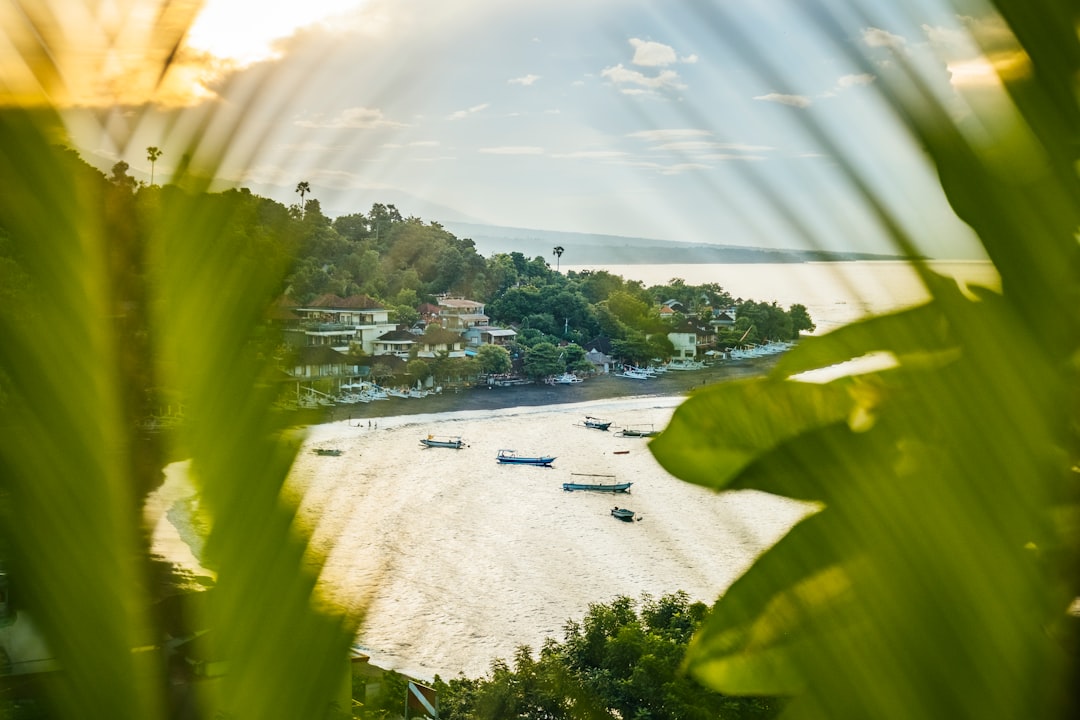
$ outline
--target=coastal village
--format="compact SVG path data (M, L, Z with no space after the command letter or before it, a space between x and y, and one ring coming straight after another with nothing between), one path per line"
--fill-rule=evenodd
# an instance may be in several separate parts
M782 340L759 346L717 347L717 330L735 327L736 307L710 308L708 322L692 322L681 315L682 307L676 300L661 303L656 313L671 326L666 335L674 349L672 358L658 359L649 367L637 367L613 355L610 338L596 337L583 346L588 368L537 379L526 376L521 353L511 353L511 368L507 373L485 374L476 366L461 365L442 378L413 378L407 366L411 359L439 360L475 358L483 345L512 348L519 329L492 325L484 303L465 298L445 296L417 308L421 319L408 328L391 320L391 311L369 296L357 295L343 298L328 293L300 306L283 297L275 304L270 320L282 334L290 351L290 361L282 368L280 404L290 409L372 402L391 397L416 398L451 387L458 388L481 384L510 385L536 381L571 384L590 376L610 373L633 379L646 379L659 371L700 369L708 363L780 352L789 346Z

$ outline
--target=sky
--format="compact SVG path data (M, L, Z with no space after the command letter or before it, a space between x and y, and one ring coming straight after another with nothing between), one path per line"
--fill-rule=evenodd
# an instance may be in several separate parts
M423 219L745 246L887 252L895 250L855 188L853 175L903 221L928 256L951 258L978 257L977 243L948 207L932 167L882 100L882 80L905 62L921 71L958 122L970 117L975 97L998 91L995 72L1010 56L980 51L972 38L1007 48L1000 23L983 11L963 15L932 0L877 2L854 0L360 0L180 0L161 13L163 0L112 0L94 5L81 0L42 0L42 7L63 8L55 37L72 52L57 56L61 78L49 91L53 102L64 106L73 143L101 167L123 159L142 180L150 177L145 148L153 144L164 152L155 167L156 182L165 182L185 155L213 159L218 178L288 203L297 202L296 183L306 181L328 216L367 211L377 201ZM8 95L33 92L34 82L9 69L20 18L6 15L0 53ZM188 26L167 75L154 74ZM829 33L807 8L819 5L834 24Z

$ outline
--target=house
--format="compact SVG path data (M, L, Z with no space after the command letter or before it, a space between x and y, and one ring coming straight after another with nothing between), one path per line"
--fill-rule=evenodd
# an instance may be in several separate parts
M737 315L736 307L729 307L727 308L714 308L712 312L712 317L709 324L715 328L722 327L729 328L734 327Z
M610 356L596 349L591 349L586 352L585 359L593 365L597 373L609 373L613 365L613 358Z
M306 346L299 349L289 374L293 379L307 380L334 379L348 377L356 374L356 366L350 361L348 357L328 346Z
M668 339L671 341L674 347L674 358L681 359L692 359L696 357L698 342L697 340L699 331L692 323L687 322L672 328L667 334Z
M515 330L507 328L500 328L488 325L477 325L464 330L463 335L469 347L475 347L485 344L490 344L504 346L513 341L517 334Z
M442 356L455 357L465 357L465 339L460 333L438 327L430 326L422 336L416 336L417 358L433 358Z
M385 356L390 355L405 359L409 358L411 351L423 336L408 330L394 330L375 338L372 355L379 356Z
M296 347L315 346L327 346L341 352L347 352L352 343L358 343L366 354L373 354L375 338L396 329L396 324L389 321L389 311L367 295L356 295L345 298L326 293L306 304L288 308L300 319L294 324L283 328L287 343Z
M439 309L439 322L445 329L461 332L471 327L484 325L488 324L490 318L484 314L485 308L484 304L476 301L459 298L442 297L438 299Z

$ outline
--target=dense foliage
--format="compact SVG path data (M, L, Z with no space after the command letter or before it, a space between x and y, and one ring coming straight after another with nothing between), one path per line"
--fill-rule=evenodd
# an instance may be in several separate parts
M783 704L771 698L732 698L707 689L680 670L686 646L708 611L704 604L690 601L686 593L678 592L656 599L646 596L639 607L627 596L591 605L583 620L566 622L562 643L549 639L536 657L528 647L519 648L511 663L496 659L487 677L472 679L461 677L445 681L437 677L434 686L439 693L440 717L445 720L488 719L569 720L618 717L657 720L765 719L776 716Z

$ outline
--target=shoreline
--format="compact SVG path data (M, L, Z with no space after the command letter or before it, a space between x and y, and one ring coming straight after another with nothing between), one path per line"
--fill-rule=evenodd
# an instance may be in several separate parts
M568 404L627 397L680 396L707 385L766 374L775 365L780 355L759 358L740 360L728 360L699 370L669 371L649 380L635 380L604 374L590 377L579 383L565 385L536 383L506 387L487 386L445 391L422 398L399 398L348 405L339 405L314 412L311 422L299 424L325 424L348 420L463 411L497 410L514 407Z

